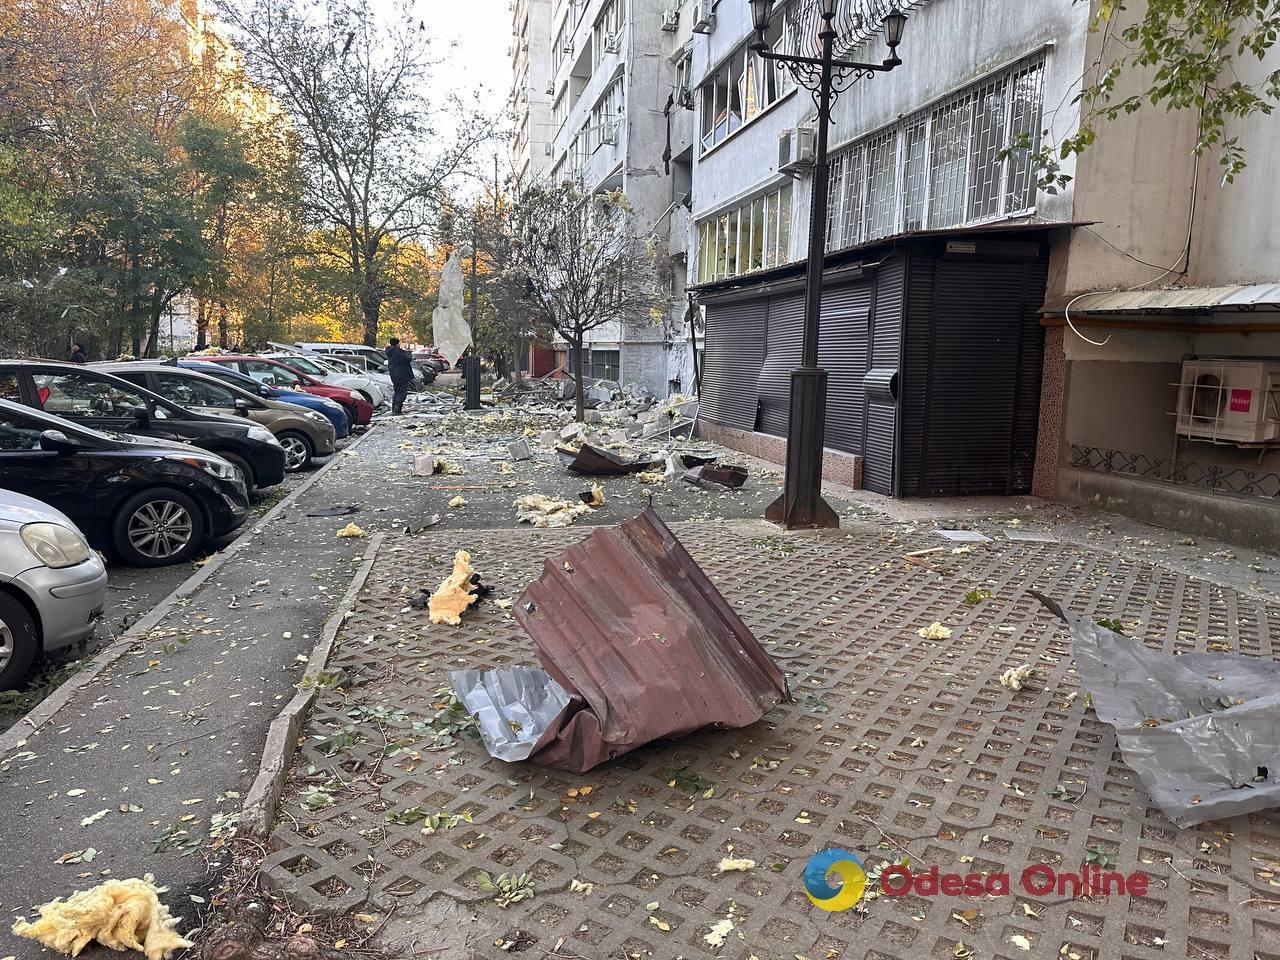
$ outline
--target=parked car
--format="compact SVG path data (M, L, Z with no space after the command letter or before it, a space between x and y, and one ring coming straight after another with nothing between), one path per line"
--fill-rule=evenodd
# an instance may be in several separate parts
M362 344L311 342L299 342L294 345L305 351L327 355L333 355L340 358L357 357L367 364L374 370L389 376L389 367L384 350ZM414 361L413 365L415 378L419 386L424 386L434 381L434 374L430 374L422 365Z
M282 482L285 471L285 452L271 432L240 417L201 413L184 408L144 388L103 371L79 365L49 361L0 361L0 398L12 399L91 428L188 443L219 455L241 472L249 489L273 486Z
M248 492L241 473L227 459L189 445L156 437L104 432L8 400L0 399L0 489L38 497L66 514L96 548L114 550L125 562L138 566L158 566L189 561L208 539L224 536L239 527L249 516Z
M208 355L207 361L225 366L242 373L265 385L290 389L298 389L311 394L331 399L341 404L349 414L352 425L367 425L372 419L375 406L360 394L349 389L325 384L280 362L259 357L240 355Z
M333 426L323 414L260 397L196 371L181 368L170 362L134 361L97 364L90 364L92 368L105 370L148 389L186 408L200 412L244 415L271 431L284 450L286 471L296 471L309 467L316 457L327 458L335 452L336 433Z
M93 632L94 623L103 610L107 581L105 566L99 554L92 550L78 528L65 514L43 502L15 492L0 490L0 691L18 687L41 654L55 652L87 638Z
M183 359L176 362L179 368L197 371L238 387L265 399L275 400L317 412L326 417L335 429L336 439L340 440L349 436L352 423L342 405L333 400L296 390L287 390L266 385L230 367L204 361Z
M333 366L324 364L296 353L269 352L258 355L264 358L274 360L329 385L346 388L358 393L376 407L386 403L390 396L390 389L374 377L355 372L340 370Z
M434 346L414 352L414 360L425 368L434 369L437 374L443 372L449 368L449 362Z

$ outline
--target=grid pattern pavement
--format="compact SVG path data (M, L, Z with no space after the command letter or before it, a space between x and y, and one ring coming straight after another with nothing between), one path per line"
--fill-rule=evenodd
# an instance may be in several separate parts
M439 896L461 902L477 915L469 956L504 956L495 940L578 957L868 958L1060 957L1076 960L1280 960L1280 815L1272 811L1180 831L1160 814L1079 692L1065 629L1027 593L1038 589L1086 616L1115 618L1167 652L1222 648L1272 658L1280 607L1163 567L1066 544L998 543L928 557L932 570L902 560L903 552L939 545L937 539L864 524L835 533L779 534L764 523L673 524L678 536L790 676L795 699L745 731L713 731L647 747L582 776L490 759L474 736L433 749L421 723L434 715L450 669L534 661L532 643L494 599L516 597L550 554L585 535L585 530L476 531L459 539L494 592L456 627L434 626L404 598L444 578L449 558L425 539L389 536L333 656L343 682L320 695L263 868L264 879L304 909L322 913L394 911L401 922ZM853 850L869 869L909 854L912 869L1012 874L1013 895L972 899L918 896L884 897L832 914L809 904L800 877L811 855L829 846ZM1016 882L1029 863L1076 870L1091 851L1152 878L1146 896L1031 897ZM530 872L537 895L501 910L480 887L480 873ZM429 813L467 811L472 820L430 833L388 819L415 806ZM1013 693L998 682L1002 671L1030 663L1041 672L1026 689ZM333 806L307 810L301 792L314 784L331 791ZM747 872L719 873L717 863L727 855L757 861ZM925 640L917 632L937 620L952 628L950 640ZM733 924L720 948L705 939L725 919ZM966 605L966 592L987 589L992 598Z

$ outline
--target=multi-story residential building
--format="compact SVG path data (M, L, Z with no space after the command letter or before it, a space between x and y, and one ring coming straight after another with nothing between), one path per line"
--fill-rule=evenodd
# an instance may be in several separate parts
M511 144L511 162L514 175L521 180L537 179L546 175L551 165L551 106L553 87L550 28L552 0L512 0L512 42L511 46L512 86L509 101L514 117L514 128Z
M1103 126L1097 143L1063 170L1075 179L1057 193L1040 187L1028 151L1077 130L1081 85L1118 53L1103 47L1118 31L1090 32L1091 5L1070 0L900 1L910 18L897 70L858 80L840 95L833 112L820 364L829 370L826 475L897 496L1031 492L1099 500L1169 516L1211 510L1170 506L1194 495L1169 483L1137 490L1135 472L1187 480L1186 459L1210 485L1230 471L1247 487L1246 460L1266 478L1272 518L1280 461L1280 366L1243 374L1206 371L1199 417L1212 427L1247 401L1224 381L1252 376L1252 416L1269 403L1277 436L1245 448L1223 441L1227 430L1175 428L1182 355L1280 356L1275 324L1242 323L1240 310L1270 309L1279 288L1235 287L1276 281L1278 238L1266 193L1276 180L1275 131L1257 123L1240 132L1256 164L1236 186L1220 187L1194 165L1195 114L1147 110ZM808 91L754 52L748 3L697 3L691 74L697 110L688 273L706 329L701 347L702 425L713 437L780 461L787 431L789 372L799 364L812 171L814 104ZM812 0L778 0L767 40L776 50L793 50L811 38L796 16ZM842 0L842 16L863 13L862 34L848 54L867 61L885 56L873 16L888 8L882 0ZM1111 325L1107 346L1092 345L1063 325L1068 311L1095 330ZM1212 514L1250 515L1251 507L1219 496ZM1182 294L1151 292L1177 281ZM1080 296L1116 287L1125 294ZM1229 285L1231 291L1188 290Z
M692 117L680 95L689 29L680 32L680 17L670 2L659 0L552 0L549 22L551 177L579 179L589 191L622 190L629 201L638 230L651 235L659 255L664 304L660 323L624 329L613 325L591 330L585 363L587 376L639 385L661 396L671 387L691 389L691 383L669 383L668 359L685 319L687 205L690 188L689 139Z

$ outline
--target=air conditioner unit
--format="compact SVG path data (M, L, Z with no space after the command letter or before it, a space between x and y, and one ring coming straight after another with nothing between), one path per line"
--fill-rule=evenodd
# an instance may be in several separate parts
M521 41L521 50L524 52L528 52L530 45L528 39Z
M693 24L692 29L694 33L709 34L714 30L715 22L715 15L712 11L710 0L699 0L693 6Z
M621 47L620 36L617 34L608 34L604 40L604 49L606 53L613 54L618 53Z
M678 9L663 10L662 30L668 32L676 32L679 28L679 24L680 14Z
M554 94L555 88L554 80L553 82L548 83L545 89L545 93L549 96Z
M778 171L784 173L795 173L812 165L815 151L815 132L812 127L803 126L783 129L778 136Z
M599 141L601 145L612 145L617 143L618 127L616 124L601 129Z
M544 145L544 155L548 157L553 156L553 146L550 142Z
M1195 359L1184 361L1178 393L1177 430L1179 435L1198 440L1246 445L1253 444L1280 443L1280 361L1262 360Z

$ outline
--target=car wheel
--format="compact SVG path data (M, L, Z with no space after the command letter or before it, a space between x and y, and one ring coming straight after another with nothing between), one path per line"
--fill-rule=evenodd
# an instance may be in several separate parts
M368 391L362 390L355 391L367 402L376 407L378 405L374 400L372 395Z
M27 676L41 648L41 644L35 621L24 605L10 595L0 593L0 691L16 688Z
M311 441L302 433L294 431L284 431L278 435L277 439L285 451L285 469L291 472L300 470L310 465L314 452Z
M256 480L252 469L248 462L238 455L233 453L218 451L217 455L229 462L236 468L245 484L247 492L252 493L256 485Z
M113 540L117 552L130 566L151 567L181 563L190 559L199 550L205 539L205 525L203 516L197 504L190 496L178 490L158 489L138 493L125 502L116 515L113 525Z

